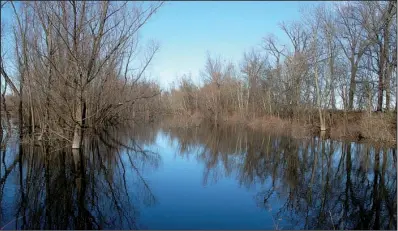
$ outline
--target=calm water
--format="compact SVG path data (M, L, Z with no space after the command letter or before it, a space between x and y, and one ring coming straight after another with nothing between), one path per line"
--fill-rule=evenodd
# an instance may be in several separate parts
M214 128L203 125L195 128L169 129L154 127L110 131L86 140L88 144L81 153L73 153L60 144L52 147L28 145L19 146L17 138L10 138L1 154L0 203L0 228L7 229L397 229L397 183L395 150L387 147L375 147L371 145L310 138L301 140L288 137L281 137L244 130L234 127Z

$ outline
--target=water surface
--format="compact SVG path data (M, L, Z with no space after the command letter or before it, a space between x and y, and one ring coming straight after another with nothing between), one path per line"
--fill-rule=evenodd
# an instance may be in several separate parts
M395 149L363 143L345 142L315 138L299 139L272 135L262 132L255 132L235 127L215 127L203 125L192 128L167 128L160 126L148 126L144 128L116 129L87 138L85 148L80 152L72 152L61 145L20 145L17 138L9 138L6 149L2 151L0 189L0 227L7 229L396 229L396 191L397 185Z

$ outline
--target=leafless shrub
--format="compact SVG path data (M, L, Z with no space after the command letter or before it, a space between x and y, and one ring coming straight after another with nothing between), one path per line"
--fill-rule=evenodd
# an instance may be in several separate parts
M359 128L362 136L366 138L368 138L375 141L395 141L395 137L394 136L391 132L392 131L391 124L391 120L388 115L384 115L380 113L379 113L371 115L367 114L363 116L359 124L360 128Z

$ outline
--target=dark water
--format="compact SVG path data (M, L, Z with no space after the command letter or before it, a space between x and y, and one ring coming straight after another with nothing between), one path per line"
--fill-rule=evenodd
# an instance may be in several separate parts
M0 203L0 228L7 229L397 229L397 183L395 150L387 147L377 147L367 144L322 140L318 138L300 139L276 136L239 129L235 127L215 128L204 126L182 129L165 129L154 127L113 130L86 140L87 144L82 152L72 152L61 145L19 145L17 138L10 138L1 154Z

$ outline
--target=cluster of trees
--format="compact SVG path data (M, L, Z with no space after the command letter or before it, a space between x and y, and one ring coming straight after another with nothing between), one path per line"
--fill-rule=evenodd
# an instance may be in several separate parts
M2 30L1 39L11 41L12 46L6 50L16 55L8 55L6 59L4 46L2 49L1 67L2 91L2 110L9 114L4 100L8 86L16 100L14 107L18 113L21 138L26 133L46 140L55 138L69 141L74 148L80 148L84 132L117 123L123 123L127 120L149 119L160 104L160 87L155 83L146 80L145 71L160 47L154 42L144 45L140 42L139 31L157 10L162 6L163 2L148 2L144 3L103 1L99 2L75 1L21 2L16 5L11 1L1 3L2 8L9 7L13 13L13 25L8 33ZM15 71L11 68L10 63L15 63Z
M13 22L8 32L2 24L1 39L3 45L6 40L13 46L6 49L2 45L0 62L1 72L0 82L2 118L10 116L10 112L17 112L21 137L25 134L47 140L56 138L70 142L75 149L81 146L84 132L139 119L149 120L164 109L174 114L192 114L197 112L217 123L226 116L233 114L246 117L277 116L304 122L318 120L321 130L326 130L325 119L326 111L330 109L382 111L396 108L395 84L397 59L396 54L397 40L396 3L392 1L355 2L335 3L332 7L324 3L304 13L300 21L281 24L281 28L290 40L290 44L280 44L278 38L271 34L264 38L262 49L244 53L240 65L223 62L221 58L209 56L202 74L203 82L196 85L187 75L170 91L160 95L161 89L156 83L145 80L145 71L159 48L155 42L143 47L138 32L164 2L139 3L127 2L81 2L77 1L57 2L21 2L16 5L10 1L2 1L1 8L11 8ZM6 93L10 90L13 95L8 97L10 103L6 103Z
M290 44L280 44L278 38L271 34L264 37L262 49L244 53L241 63L237 65L230 62L223 62L221 58L208 56L202 76L204 83L196 84L187 76L183 76L177 85L164 95L165 101L169 103L169 110L173 113L193 113L198 111L207 117L217 122L225 116L235 114L253 117L270 115L299 120L308 120L309 114L319 122L321 130L325 130L325 114L327 110L339 109L345 111L360 110L379 111L396 109L396 97L395 92L397 59L396 54L397 46L396 1L360 1L329 4L323 3L304 12L300 21L288 23L281 23L280 27L290 40Z

